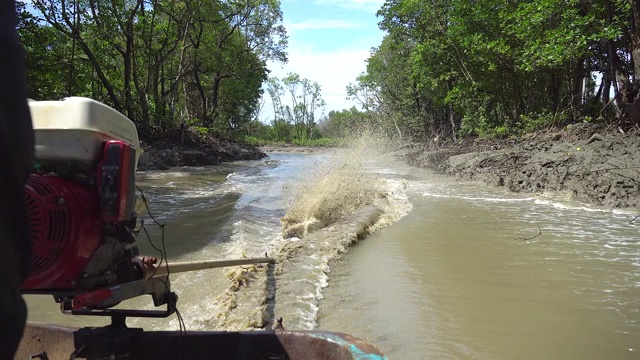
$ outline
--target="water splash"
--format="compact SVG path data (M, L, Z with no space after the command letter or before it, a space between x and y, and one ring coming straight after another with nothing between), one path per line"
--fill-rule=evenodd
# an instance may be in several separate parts
M303 237L310 232L330 225L352 214L361 207L374 203L376 199L383 198L386 194L386 190L380 178L368 171L366 165L368 158L379 149L373 148L371 144L377 144L370 138L356 140L353 146L335 152L331 158L324 162L314 164L314 167L294 190L296 194L288 212L282 219L283 234L284 238Z
M370 234L399 220L411 210L411 205L406 195L407 182L402 180L385 179L380 172L372 171L371 165L379 163L376 158L385 150L384 144L371 137L362 137L352 147L335 152L331 158L321 163L314 164L314 169L305 176L303 182L295 188L295 195L288 211L282 219L282 241L276 251L277 266L275 272L278 284L274 299L276 316L283 317L290 326L299 329L314 329L317 325L317 316L323 289L330 283L330 263L347 251L349 247ZM268 323L272 322L273 318L264 320Z
M405 192L407 184L404 180L386 178L395 172L380 172L377 154L383 152L381 147L371 147L372 141L361 141L355 146L337 151L326 157L314 157L317 161L305 163L303 173L284 179L285 185L282 191L265 191L264 187L282 189L282 183L269 176L259 178L236 175L227 178L224 187L230 187L242 194L235 207L236 221L230 224L233 230L229 241L222 242L215 248L224 250L216 254L222 258L232 258L264 256L265 252L276 259L276 264L238 267L223 270L224 276L207 281L191 278L181 283L210 288L194 306L185 309L190 329L221 329L232 331L270 328L277 317L283 317L286 329L314 329L317 325L317 317L324 288L330 284L331 262L347 252L350 247L370 234L397 221L412 209ZM203 289L192 292L203 294Z

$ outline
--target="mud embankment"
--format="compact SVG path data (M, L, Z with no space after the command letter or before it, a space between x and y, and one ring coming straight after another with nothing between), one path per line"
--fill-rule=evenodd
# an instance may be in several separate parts
M189 130L184 131L184 133L177 131L173 133L156 136L141 136L141 144L143 152L139 160L138 171L155 170L164 170L172 167L189 166L201 166L218 165L224 162L243 160L256 160L266 157L266 154L256 147L210 136L203 136Z
M514 192L535 192L562 191L569 192L575 200L608 207L625 208L640 208L640 137L637 132L622 134L613 129L585 124L578 124L561 131L545 131L532 134L517 139L489 140L469 139L442 145L433 144L405 150L401 156L411 165L430 168L439 173L455 176L461 179L481 181L496 186L503 186Z

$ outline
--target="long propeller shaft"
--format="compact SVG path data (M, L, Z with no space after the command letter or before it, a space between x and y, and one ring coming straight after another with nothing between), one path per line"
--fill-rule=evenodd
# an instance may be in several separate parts
M164 263L159 266L157 265L153 265L154 269L146 272L150 276L154 276L165 275L169 273L173 274L178 273L201 270L225 267L245 265L265 263L273 263L275 259L267 257L259 257L255 258L230 259L218 260L189 261L181 262Z

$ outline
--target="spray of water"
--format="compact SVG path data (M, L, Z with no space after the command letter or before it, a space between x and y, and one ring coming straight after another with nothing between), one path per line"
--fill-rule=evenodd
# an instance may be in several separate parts
M303 182L294 190L296 194L288 212L282 219L283 238L303 237L310 232L323 228L353 214L356 210L385 196L386 190L380 179L367 171L365 164L367 158L379 151L382 142L372 136L364 136L354 141L352 146L335 152L329 160L314 166L309 172Z
M371 165L377 163L379 156L387 148L386 143L372 136L364 136L352 142L352 146L332 152L331 156L313 165L297 185L287 184L286 189L293 192L288 210L281 220L282 233L270 254L276 259L276 265L244 267L228 271L227 276L230 282L227 290L215 299L218 310L216 321L223 329L236 330L270 327L276 317L284 316L286 325L296 329L314 329L316 325L319 302L322 298L322 289L328 285L331 261L347 251L350 246L375 231L396 222L410 210L411 206L404 194L405 184L400 181L385 179L371 170Z

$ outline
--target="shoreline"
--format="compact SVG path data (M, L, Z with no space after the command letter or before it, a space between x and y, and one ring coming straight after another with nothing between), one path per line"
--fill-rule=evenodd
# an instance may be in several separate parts
M268 156L255 146L249 145L205 135L200 135L187 129L184 133L178 131L155 137L149 136L141 137L141 145L142 151L138 164L137 171L160 170L165 170L173 167L218 165L224 162L243 160L258 160Z
M340 147L320 146L301 146L289 144L283 144L279 145L265 145L257 147L263 152L266 153L307 153L312 154L323 153L327 153L335 151L336 149L340 149Z
M410 165L430 169L438 173L464 180L477 181L504 188L516 193L569 192L575 200L609 208L640 208L640 138L637 133L621 134L599 125L577 124L564 130L538 132L515 139L468 139L440 146L435 144L421 145L397 155Z
M466 138L461 140L410 144L392 152L401 160L412 166L430 169L437 173L463 180L478 181L492 186L503 187L517 193L568 192L574 200L609 208L640 208L640 137L638 131L624 134L600 124L583 124L571 125L564 129L545 130L525 135L519 138L497 139ZM289 144L256 146L200 135L187 131L183 144L180 133L142 143L143 153L140 158L138 170L165 170L173 167L218 165L224 162L240 160L259 160L273 153L319 154L337 152L341 147L298 146Z

